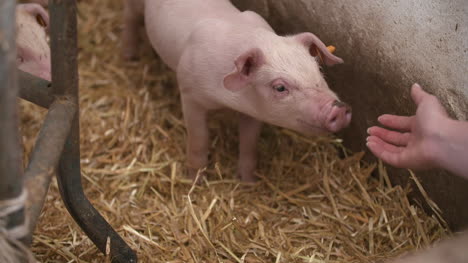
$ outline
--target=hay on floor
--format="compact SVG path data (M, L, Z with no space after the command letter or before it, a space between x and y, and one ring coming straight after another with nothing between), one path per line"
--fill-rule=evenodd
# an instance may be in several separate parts
M83 182L87 196L109 222L137 253L141 262L374 262L390 258L408 251L424 247L449 234L443 223L434 216L428 216L418 207L411 205L406 196L410 190L391 185L385 170L381 165L362 162L363 153L350 153L343 149L339 140L332 138L307 138L290 131L269 126L265 126L259 146L259 182L254 185L241 184L236 178L237 142L236 114L230 113L216 113L210 122L212 142L210 152L210 165L207 169L208 176L200 186L193 186L185 176L185 132L174 74L163 65L146 42L142 40L141 59L137 62L123 62L119 57L122 10L121 0L88 0L79 3L79 47L81 122L81 155ZM98 251L69 216L58 194L57 184L53 182L34 237L33 251L40 262L103 262L108 259ZM22 101L22 129L26 153L30 151L45 111Z

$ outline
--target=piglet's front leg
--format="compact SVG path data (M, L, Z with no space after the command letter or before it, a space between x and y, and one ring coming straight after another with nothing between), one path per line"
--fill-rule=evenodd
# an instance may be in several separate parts
M260 133L261 132L262 122L244 114L240 114L239 119L239 153L238 174L242 181L247 182L255 182L257 179L254 174L257 164L257 144Z
M209 140L209 133L207 123L207 111L201 106L196 103L189 100L185 100L182 96L182 104L185 123L188 135L187 138L187 149L186 153L188 173L191 178L195 179L199 169L206 167L208 162Z

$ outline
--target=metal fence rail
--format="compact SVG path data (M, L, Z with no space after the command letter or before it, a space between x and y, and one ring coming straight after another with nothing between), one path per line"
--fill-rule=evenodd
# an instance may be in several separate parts
M23 193L23 187L28 193L26 206L4 216L0 213L0 219L7 221L6 230L19 226L26 226L29 231L19 239L30 245L32 238L32 234L44 202L52 175L56 174L62 198L69 212L77 223L100 250L105 253L108 238L110 241L110 256L113 262L137 262L137 256L96 210L83 193L81 178L79 139L79 116L77 50L76 0L49 0L52 73L52 85L47 81L19 71L17 80L17 72L15 64L15 0L2 0L0 4L0 164L0 203L17 198ZM21 161L20 138L18 132L18 118L16 98L19 93L21 97L49 110L38 137L24 176L24 188ZM17 82L20 88L18 93Z
M23 191L23 187L22 154L20 148L20 138L18 132L18 115L16 101L16 97L18 93L16 71L15 12L15 0L1 0L0 7L1 12L0 17L0 204L0 220L4 221L6 225L6 229L12 231L14 229L25 225L24 204L18 207L17 202L21 203L21 198ZM11 233L12 237L20 239L24 238L24 233L16 234Z

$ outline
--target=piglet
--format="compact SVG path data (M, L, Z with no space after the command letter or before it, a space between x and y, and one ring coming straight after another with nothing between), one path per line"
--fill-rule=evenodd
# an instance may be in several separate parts
M212 110L227 108L239 112L239 153L238 174L243 181L255 181L254 173L257 161L256 146L263 122L291 129L306 134L321 134L338 131L350 124L351 108L340 100L335 93L330 90L320 70L319 60L330 66L344 61L330 53L320 39L311 33L304 33L288 36L278 36L265 20L256 13L249 11L241 12L226 0L126 0L126 9L124 14L123 51L127 58L132 58L136 54L138 26L143 18L147 34L154 49L168 66L176 71L185 122L188 134L187 141L187 165L192 176L196 174L197 170L206 166L208 161L209 137L207 123L207 113Z
M51 72L50 49L47 39L48 38L47 34L49 26L49 17L47 12L43 7L38 4L29 3L31 4L19 4L16 8L16 35L17 55L17 68L21 70L50 81L51 77Z

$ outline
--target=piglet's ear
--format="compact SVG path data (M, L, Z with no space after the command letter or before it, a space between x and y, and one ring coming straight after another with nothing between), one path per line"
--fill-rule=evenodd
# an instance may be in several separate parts
M240 55L234 62L235 67L233 71L225 76L223 82L225 88L232 91L236 91L240 90L248 85L251 80L252 76L260 67L265 62L263 52L258 48L253 48Z
M325 65L330 66L337 64L340 64L344 62L341 58L335 56L330 52L322 41L318 37L311 33L307 32L305 33L301 33L295 36L294 37L308 48L311 55L315 57L318 56L319 60L323 62Z

